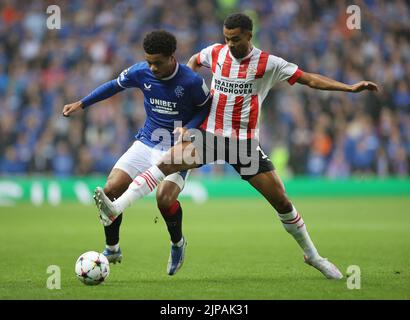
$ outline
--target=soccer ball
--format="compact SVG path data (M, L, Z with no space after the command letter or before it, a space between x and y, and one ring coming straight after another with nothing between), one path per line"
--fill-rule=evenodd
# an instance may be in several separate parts
M89 251L82 254L77 260L75 266L75 272L78 279L82 282L87 285L97 285L101 283L108 277L109 273L109 263L107 259L103 254L93 251Z

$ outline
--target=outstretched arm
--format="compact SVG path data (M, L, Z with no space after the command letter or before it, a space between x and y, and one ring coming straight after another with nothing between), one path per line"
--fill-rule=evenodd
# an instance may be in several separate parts
M379 87L375 83L368 81L361 81L355 84L351 85L345 84L324 76L318 74L303 72L296 82L310 87L315 89L326 90L338 91L353 92L360 92L364 90L378 91Z
M201 68L201 64L198 63L198 57L199 53L195 54L194 54L189 60L187 64L188 67L192 69L192 70L196 72Z
M63 109L63 115L67 117L81 108L83 109L95 103L106 99L114 95L119 92L124 90L124 88L120 87L116 80L112 80L105 83L93 90L90 94L79 101L69 104L65 105Z

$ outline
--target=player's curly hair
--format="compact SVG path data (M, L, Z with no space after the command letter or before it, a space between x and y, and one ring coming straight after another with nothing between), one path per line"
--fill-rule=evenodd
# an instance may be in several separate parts
M143 41L143 47L145 52L149 54L162 54L168 57L172 55L176 50L177 41L174 35L164 30L155 30L146 35Z
M251 31L252 33L253 27L253 23L250 17L245 14L241 13L233 13L226 17L226 18L224 22L224 26L228 29L234 29L239 27L242 31L246 30L247 31Z

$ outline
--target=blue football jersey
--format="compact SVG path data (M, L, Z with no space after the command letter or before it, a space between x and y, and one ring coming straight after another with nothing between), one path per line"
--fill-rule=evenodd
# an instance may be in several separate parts
M178 63L174 72L171 76L161 79L157 79L152 73L146 61L134 65L122 72L117 79L118 85L123 88L139 88L144 93L144 106L147 116L143 127L138 132L135 137L144 143L152 147L160 143L164 146L172 146L174 143L174 137L172 133L176 127L185 126L208 100L210 94L203 78L186 66ZM179 124L174 125L177 120Z

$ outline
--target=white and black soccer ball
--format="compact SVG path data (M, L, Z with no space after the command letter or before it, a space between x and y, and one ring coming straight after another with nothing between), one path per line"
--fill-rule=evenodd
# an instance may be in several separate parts
M108 277L109 273L109 262L105 256L101 253L94 251L89 251L82 254L77 260L75 266L75 272L78 279L82 282L87 285L97 285L101 283Z

